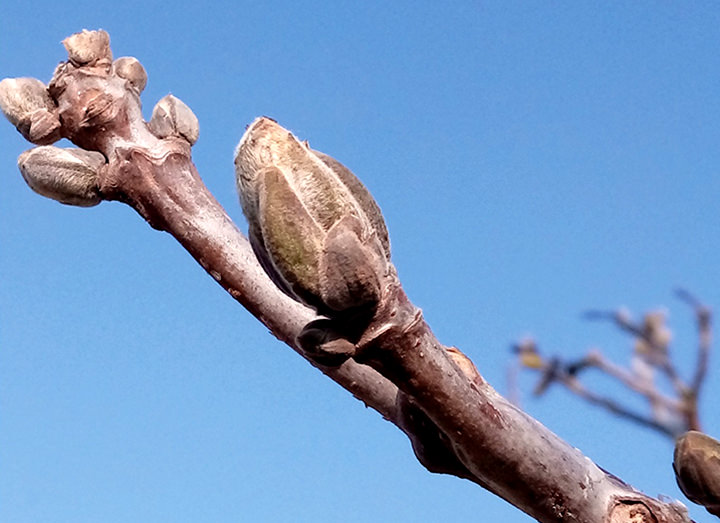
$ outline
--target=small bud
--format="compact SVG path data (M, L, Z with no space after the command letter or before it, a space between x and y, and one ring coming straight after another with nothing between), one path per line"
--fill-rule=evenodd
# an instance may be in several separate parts
M662 352L666 352L672 339L672 332L667 326L667 314L665 310L650 311L644 316L643 333L652 344L655 349Z
M524 338L512 348L519 356L520 364L524 367L534 369L542 369L545 363L538 350L536 342L531 338Z
M32 143L39 145L48 145L53 143L62 138L61 131L61 124L56 114L42 109L31 114L28 119L21 123L18 129L25 138Z
M261 264L276 284L289 295L331 317L347 311L372 308L378 304L384 281L390 271L390 254L386 228L378 207L361 182L346 168L334 159L313 151L289 132L270 119L260 118L249 127L237 148L235 162L237 183L243 210L248 220L250 240Z
M459 368L466 377L471 381L479 385L482 384L483 380L474 364L469 357L460 351L457 347L452 346L447 348L446 353L450 358Z
M673 464L677 482L683 493L693 502L705 506L709 513L720 516L720 442L703 433L695 431L688 431L676 441Z
M97 178L99 169L105 164L105 159L102 154L81 149L68 148L64 149L52 146L42 146L23 152L18 159L18 166L27 184L37 193L65 204L86 207L97 205L101 200L98 190Z
M6 117L21 133L27 140L37 144L47 144L55 142L61 138L61 125L56 113L56 107L47 90L46 86L41 81L34 78L6 78L0 82L0 108Z
M470 474L454 452L450 439L437 426L420 407L413 398L400 391L396 396L397 413L399 425L408 436L415 454L422 465L432 472L455 475L462 478L471 478Z
M112 53L110 49L110 41L109 34L102 30L93 31L83 30L82 32L73 34L62 42L68 52L69 60L75 67L88 66L93 66L101 61L112 62Z
M296 339L298 344L309 358L316 363L328 366L338 366L356 354L356 345L346 338L347 333L338 332L332 320L324 319L317 319L306 325Z
M147 74L141 63L135 57L122 57L114 60L112 67L114 73L118 76L128 81L138 94L143 91L147 83Z
M197 118L192 111L186 104L176 97L170 94L164 97L155 105L150 122L148 124L150 131L159 138L165 138L171 136L175 136L182 137L192 145L196 143L199 135L199 123Z

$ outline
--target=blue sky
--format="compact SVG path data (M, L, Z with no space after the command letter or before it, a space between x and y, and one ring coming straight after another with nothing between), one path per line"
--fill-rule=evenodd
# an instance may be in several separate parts
M576 356L595 345L619 362L626 362L631 342L606 325L581 321L582 310L625 305L636 312L667 305L679 364L689 372L696 340L690 312L672 297L672 288L681 284L718 308L720 157L720 8L713 2L244 2L74 2L70 8L54 2L4 2L0 34L0 77L35 76L47 82L64 53L60 40L84 28L109 30L115 56L136 55L150 76L143 100L148 117L156 100L171 91L195 110L202 131L193 156L204 181L244 230L245 224L235 193L232 153L247 123L266 114L349 166L370 188L382 208L390 230L394 260L408 294L421 308L441 341L464 349L488 380L505 393L510 342L532 333L545 350ZM129 207L109 202L88 210L66 207L31 193L16 170L16 157L29 146L8 123L0 125L0 463L0 520L13 522L172 521L529 521L529 517L470 483L424 472L401 433L284 347L216 285L170 236L151 230ZM646 492L680 497L671 472L671 443L653 432L613 419L555 388L541 401L524 396L525 409L604 467ZM720 435L720 417L711 400L720 394L720 368L715 357L701 408L707 432ZM711 518L693 505L691 515L700 522ZM527 374L521 382L527 392L534 382Z

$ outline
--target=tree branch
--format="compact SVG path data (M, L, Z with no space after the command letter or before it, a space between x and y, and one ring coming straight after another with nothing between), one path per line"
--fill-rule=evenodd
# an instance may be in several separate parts
M60 122L61 134L86 151L100 151L107 162L96 168L93 160L74 152L69 156L47 148L41 151L43 162L33 163L31 154L20 168L35 190L65 202L90 205L98 199L123 201L135 209L155 228L172 234L217 282L273 332L331 378L406 432L420 461L431 471L451 473L482 485L540 521L615 522L672 522L689 521L683 507L647 497L601 469L577 450L501 397L483 380L466 357L456 349L441 345L397 282L383 290L383 299L356 345L356 355L338 367L323 367L297 346L297 336L306 325L316 319L312 311L284 296L263 272L245 239L202 183L191 160L191 146L198 133L178 100L161 101L149 125L143 120L138 97L145 80L139 62L112 62L106 32L76 34L65 42L71 60L59 66L48 88L53 104L45 106L41 118L25 104L11 104L12 85L0 90L0 105L22 132L36 143L52 142Z

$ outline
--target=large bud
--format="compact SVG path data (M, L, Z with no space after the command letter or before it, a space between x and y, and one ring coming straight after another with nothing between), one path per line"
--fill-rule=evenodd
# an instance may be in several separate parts
M64 204L86 207L97 205L101 200L98 189L98 174L100 169L105 163L105 159L102 154L81 149L69 148L64 149L52 146L42 146L23 152L18 159L18 166L26 182L35 192Z
M390 271L390 250L387 230L378 206L362 183L345 167L334 159L313 150L275 122L267 118L259 118L250 125L237 148L235 159L236 177L241 203L249 224L250 241L263 267L277 285L289 295L331 317L347 312L372 309L379 303L383 285Z
M6 117L21 133L30 142L41 145L53 143L61 138L61 125L57 115L56 107L47 90L46 86L40 80L33 78L7 78L0 81L0 109Z
M703 433L695 431L689 431L677 440L675 448L673 466L679 487L688 498L695 503L705 506L708 512L720 517L720 442Z

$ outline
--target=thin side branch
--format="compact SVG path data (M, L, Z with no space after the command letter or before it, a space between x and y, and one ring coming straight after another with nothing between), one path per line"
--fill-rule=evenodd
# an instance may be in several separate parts
M701 430L698 409L698 397L706 377L712 340L711 311L685 289L676 290L677 297L689 305L695 313L698 335L697 363L692 379L687 383L680 376L671 358L669 347L671 335L665 323L665 314L657 311L647 313L642 323L634 322L628 312L622 309L615 311L592 310L584 314L585 319L610 321L621 331L631 335L634 343L630 367L626 368L612 362L597 349L591 351L582 359L575 361L564 361L558 356L547 358L541 356L534 340L526 340L516 345L515 350L519 355L520 366L540 371L540 380L535 391L536 395L542 394L553 382L560 383L572 392L589 402L623 418L653 429L674 439L689 430ZM591 390L580 382L580 375L589 368L594 368L618 381L626 389L645 399L650 411L644 413L626 406L608 396ZM667 377L672 385L674 396L670 396L662 392L655 379L655 371L659 371Z
M622 331L626 332L636 339L646 344L648 350L653 356L653 365L666 374L678 395L682 395L686 393L688 387L682 380L670 358L669 351L669 333L663 327L664 317L663 313L650 313L646 315L644 324L636 324L626 312L622 309L615 312L589 311L584 314L585 318L591 320L600 320L605 319L610 320Z
M712 339L711 319L712 315L710 309L702 303L685 289L677 289L676 294L680 299L688 304L693 310L695 314L698 333L698 355L694 374L690 386L692 393L697 397L707 374L708 365Z

